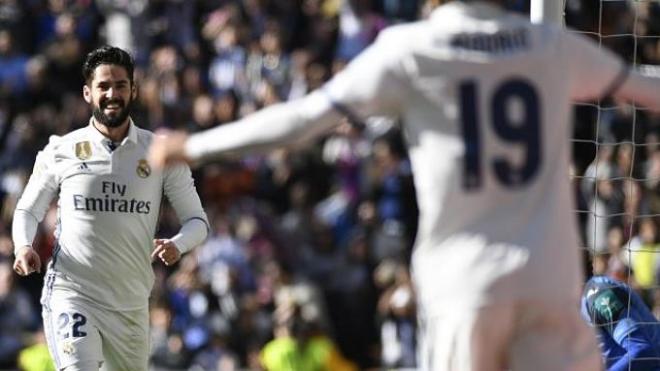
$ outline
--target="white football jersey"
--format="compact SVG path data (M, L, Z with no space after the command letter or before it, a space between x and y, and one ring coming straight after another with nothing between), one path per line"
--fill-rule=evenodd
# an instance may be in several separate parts
M531 24L527 19L486 3L453 3L437 8L427 20L391 27L381 32L377 40L321 89L302 100L273 106L233 124L190 136L185 153L194 160L224 152L239 153L304 139L338 124L339 112L352 116L386 115L401 117L414 174L420 217L413 262L413 269L422 305L431 312L462 305L473 307L497 300L519 298L578 299L581 282L581 260L569 179L571 100L600 98L625 79L627 69L621 60L579 35L568 33L557 26Z
M422 304L432 310L441 310L449 304L475 306L498 300L509 300L513 297L566 297L567 288L573 288L577 298L582 280L578 239L569 176L572 99L600 97L625 69L622 61L578 36L567 33L555 26L531 24L527 19L484 3L467 4L453 3L436 9L428 20L386 29L376 42L325 88L334 102L360 116L388 113L401 116L415 178L420 217L413 266ZM511 282L493 284L496 280L513 274Z
M42 220L53 198L58 196L58 223L56 232L57 244L49 269L54 272L45 284L76 296L81 296L105 308L124 310L145 308L154 280L150 257L163 194L167 196L182 223L201 222L207 227L208 223L187 165L179 165L161 172L153 171L146 160L146 153L153 134L137 127L131 122L127 137L112 151L110 141L91 124L61 137L52 137L48 145L38 154L33 173L17 206L15 221L25 212L34 217L35 223ZM32 244L34 233L31 228L16 228L13 234L16 247ZM173 239L182 253L192 248L181 235Z

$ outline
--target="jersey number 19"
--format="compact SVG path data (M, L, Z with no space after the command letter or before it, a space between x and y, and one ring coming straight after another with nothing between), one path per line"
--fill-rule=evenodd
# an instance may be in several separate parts
M501 156L493 158L489 164L493 166L494 173L497 181L507 187L513 188L525 185L535 176L541 163L540 118L539 99L536 89L530 82L521 78L512 78L497 85L489 102L491 125L498 139L508 144L524 146L524 160L522 164L517 166L513 164L506 158ZM465 80L460 85L460 104L465 154L463 177L463 186L466 190L475 191L481 188L483 181L481 137L480 123L481 117L479 110L479 91L477 83L473 80ZM516 99L521 101L524 113L515 119L508 109L509 105Z

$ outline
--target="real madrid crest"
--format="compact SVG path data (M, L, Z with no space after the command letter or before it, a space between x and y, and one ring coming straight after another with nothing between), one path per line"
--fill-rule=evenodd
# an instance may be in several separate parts
M136 171L138 176L142 178L147 178L151 173L151 169L148 163L145 159L141 159L143 160L139 160L138 165Z
M77 158L84 161L84 160L88 160L91 156L92 152L91 147L91 145L89 141L82 141L84 142L79 142L75 144L75 153Z

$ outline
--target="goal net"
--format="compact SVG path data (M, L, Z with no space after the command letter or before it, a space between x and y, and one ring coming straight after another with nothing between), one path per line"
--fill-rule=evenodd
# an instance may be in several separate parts
M627 283L638 292L655 317L660 319L660 242L658 230L660 219L660 118L633 104L629 106L608 98L596 103L576 102L573 146L574 160L571 178L575 187L577 203L577 217L582 233L588 273L606 275ZM638 67L660 64L660 0L548 0L564 2L564 24L575 32L582 33L597 41L601 48L608 48ZM641 326L659 326L654 322L643 322ZM636 370L632 363L628 369ZM632 303L628 300L628 310Z

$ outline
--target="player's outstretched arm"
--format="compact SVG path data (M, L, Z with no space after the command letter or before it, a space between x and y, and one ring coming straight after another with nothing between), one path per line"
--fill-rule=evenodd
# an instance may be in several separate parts
M660 66L645 66L637 68L629 65L618 56L583 36L578 34L566 32L562 34L566 67L569 72L571 83L571 98L579 101L604 99L611 96L618 100L629 102L634 102L638 105L660 113Z
M149 153L149 162L157 168L161 168L170 163L180 161L194 162L216 157L220 154L240 155L246 153L258 151L264 151L296 142L305 140L327 130L339 122L341 115L333 110L331 102L320 92L315 92L304 98L294 101L273 105L233 123L226 124L216 128L188 136L186 134L166 131L159 131L154 138Z
M305 141L327 131L339 123L344 113L356 117L367 117L374 114L393 116L399 113L398 106L406 94L402 77L399 53L403 48L393 48L392 45L404 45L406 35L392 30L397 28L393 27L379 34L378 40L364 51L322 88L298 100L273 105L233 123L188 136L181 133L161 132L155 137L150 150L149 159L153 167L160 168L170 163L183 160L190 162L202 161L222 155L241 155L257 151L265 151L277 147Z
M631 69L629 75L622 84L618 91L614 94L615 98L624 100L630 102L634 101L637 105L651 110L660 114L660 66L643 66L639 68Z

